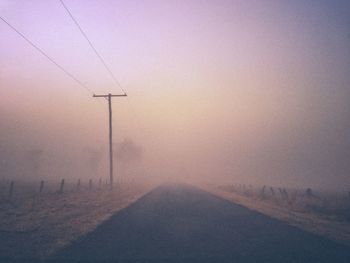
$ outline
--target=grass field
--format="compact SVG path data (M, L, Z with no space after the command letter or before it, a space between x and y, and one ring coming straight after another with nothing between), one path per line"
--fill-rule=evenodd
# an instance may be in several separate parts
M9 182L5 182L1 185L2 193L0 200L0 256L14 258L44 258L63 246L80 236L90 231L117 211L122 209L142 196L153 188L152 184L123 183L118 185L111 191L107 185L96 186L89 189L88 185L81 185L80 190L76 189L76 184L66 184L66 190L62 193L58 192L60 182L51 183L42 194L38 195L38 188L39 184L19 183L15 184L14 192L11 198L9 196Z

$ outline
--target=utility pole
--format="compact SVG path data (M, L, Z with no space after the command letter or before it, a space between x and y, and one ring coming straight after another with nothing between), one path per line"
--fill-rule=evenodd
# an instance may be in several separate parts
M111 98L114 97L125 97L128 95L126 94L117 95L113 95L110 93L106 95L95 95L94 93L93 97L102 97L108 99L109 115L109 163L110 181L110 187L113 188L113 145L112 140L113 142L112 133L112 111Z

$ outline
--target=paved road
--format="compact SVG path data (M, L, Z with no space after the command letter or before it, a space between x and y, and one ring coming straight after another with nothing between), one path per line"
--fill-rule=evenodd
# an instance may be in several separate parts
M284 223L214 196L206 192L190 186L182 185L163 185L151 192L134 204L116 214L93 232L81 238L70 246L58 252L54 257L56 262L67 262L71 260L86 262L201 262L248 262L267 263L305 262L309 263L334 262L350 262L350 248L341 245L290 226Z

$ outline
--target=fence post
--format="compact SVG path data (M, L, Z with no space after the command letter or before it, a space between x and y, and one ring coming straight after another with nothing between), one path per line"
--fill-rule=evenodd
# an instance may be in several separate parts
M286 200L289 201L289 196L285 188L283 188L283 192Z
M264 199L265 197L265 190L266 186L264 185L261 191L261 198Z
M81 181L79 178L77 182L76 188L79 192L80 189Z
M279 191L282 199L284 199L284 194L282 189L280 188L278 188Z
M39 194L42 194L44 187L44 182L45 181L41 180L39 190Z
M11 199L13 195L14 185L14 181L11 181L10 184L9 192L9 196Z
M65 181L63 178L61 181L60 187L60 191L58 192L63 193L64 189L64 185Z

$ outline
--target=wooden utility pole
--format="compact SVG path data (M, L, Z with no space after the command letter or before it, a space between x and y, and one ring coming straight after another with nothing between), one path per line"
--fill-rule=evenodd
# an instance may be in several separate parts
M113 188L113 155L112 130L112 111L111 98L114 97L125 97L128 95L126 94L117 95L113 95L110 93L106 95L95 95L94 93L93 97L102 97L108 99L109 117L109 162L110 180L110 187Z

